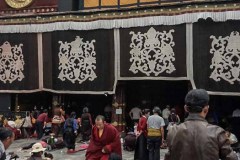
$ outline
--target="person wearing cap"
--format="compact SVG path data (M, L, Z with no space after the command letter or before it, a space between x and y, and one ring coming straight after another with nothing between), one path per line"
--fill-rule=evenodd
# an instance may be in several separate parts
M165 160L220 160L218 159L227 160L237 160L237 155L235 154L230 146L230 143L226 135L224 130L218 126L209 124L205 119L209 109L209 96L207 92L203 89L194 89L189 91L185 98L185 111L190 113L189 115L184 123L170 127L168 131L167 139L169 151L165 156Z
M49 158L42 158L43 153L46 149L45 147L44 149L41 143L36 143L32 146L31 157L30 157L26 160L52 160Z
M153 110L153 115L150 116L147 121L147 147L149 151L149 160L159 160L160 158L160 147L162 143L164 140L164 128L163 128L165 125L164 120L161 116L160 118L161 111L160 108L156 106Z

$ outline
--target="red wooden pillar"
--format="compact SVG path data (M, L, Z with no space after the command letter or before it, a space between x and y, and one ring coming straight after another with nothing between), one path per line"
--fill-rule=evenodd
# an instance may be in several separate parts
M124 83L121 83L117 85L116 92L114 96L113 95L112 112L112 124L120 131L125 131L125 109L126 105L125 100L125 90Z

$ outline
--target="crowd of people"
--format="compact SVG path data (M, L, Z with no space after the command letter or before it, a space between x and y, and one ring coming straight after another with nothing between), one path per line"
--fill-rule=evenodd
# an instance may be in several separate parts
M151 111L152 110L146 109L140 111L136 108L129 113L135 123L135 130L134 130L136 137L134 160L160 160L160 148L167 148L168 152L165 156L165 160L209 160L214 159L239 160L235 151L239 151L239 144L237 138L234 134L216 125L211 124L205 119L209 111L209 95L204 89L197 89L189 91L185 98L185 106L184 108L187 115L183 123L180 122L180 119L175 109L167 105L165 109L161 112L160 108L156 106L152 111L153 115L150 115ZM128 134L125 140L130 142L135 137L130 134ZM236 117L238 110L234 110L234 116ZM126 145L131 145L127 141ZM233 151L232 147L233 147L237 150ZM136 118L139 117L139 120Z
M86 159L97 159L106 160L110 159L115 160L121 159L122 155L121 144L120 139L120 135L118 131L115 127L110 124L106 123L106 119L102 115L97 116L95 122L93 126L92 117L87 107L83 107L83 113L81 117L77 117L76 112L72 112L67 116L61 106L56 106L52 111L44 110L41 114L38 110L31 113L27 112L25 117L23 117L18 128L16 124L20 119L16 120L12 117L4 119L0 128L0 139L5 145L5 141L7 142L5 146L0 144L0 160L6 159L6 155L5 151L10 145L14 139L35 137L39 142L30 144L22 148L27 149L31 148L31 157L28 158L28 160L48 160L53 159L53 155L49 154L43 154L45 150L56 146L55 140L61 148L60 142L61 144L62 142L67 149L67 153L74 153L79 150L75 148L76 138L80 134L82 138L81 142L88 144L85 148L87 150L86 155ZM1 140L2 133L3 131L3 137Z
M204 89L196 89L189 91L185 98L185 110L188 115L183 123L180 122L180 118L175 109L168 106L162 111L157 105L151 110L149 109L139 110L135 108L135 112L129 114L132 118L135 125L133 134L128 134L123 143L124 148L131 143L127 143L131 138L127 139L129 135L136 139L133 141L134 153L134 160L160 160L160 149L163 148L169 149L164 160L210 160L214 159L231 160L238 160L237 154L233 150L231 145L238 143L236 136L232 133L221 128L216 125L209 124L206 119L209 109L209 95ZM40 141L31 145L31 157L27 160L39 160L43 159L44 151L56 141L63 143L68 149L68 153L75 153L77 149L75 145L77 136L81 133L82 141L87 142L86 153L86 160L122 160L122 147L121 136L118 130L112 125L106 122L105 116L99 115L95 118L95 122L92 122L92 118L88 108L83 108L83 114L79 119L74 111L68 117L59 105L50 112L46 109L41 113L33 112L31 115L28 111L19 128L16 128L16 122L10 119L1 126L0 131L0 160L6 160L6 150L17 136L28 138L35 135L37 139L42 140L44 136L50 133L50 137L46 141ZM53 159L53 155L49 154L45 154L45 160ZM234 115L238 115L237 110ZM48 126L51 121L51 127ZM48 127L52 129L47 130ZM63 138L61 142L61 136Z

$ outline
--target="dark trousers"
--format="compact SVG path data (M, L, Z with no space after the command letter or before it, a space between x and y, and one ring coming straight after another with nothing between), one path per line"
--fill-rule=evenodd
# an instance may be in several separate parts
M147 140L147 144L149 152L149 160L160 160L160 149L162 138L160 137L148 137Z
M147 139L144 134L141 134L137 139L135 149L134 156L134 160L148 160L149 156L147 146Z
M37 139L41 139L43 136L43 129L44 123L39 121L36 122L36 127Z
M164 131L165 135L164 133L164 139L168 138L167 137L168 130L167 130L169 122L169 120L168 119L164 119L165 126L164 127Z
M66 129L66 130L63 135L63 139L65 144L68 149L75 149L75 146L76 136L73 131L72 129Z
M29 127L22 127L21 130L23 139L24 138L29 138L31 134L31 128Z
M112 113L113 112L105 112L105 119L107 123L111 123Z
M83 122L82 129L82 140L84 141L88 141L90 139L91 131L92 131L91 126L90 124L84 124Z

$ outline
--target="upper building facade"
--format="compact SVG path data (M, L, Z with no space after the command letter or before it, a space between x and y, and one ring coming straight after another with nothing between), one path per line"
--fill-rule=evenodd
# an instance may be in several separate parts
M190 88L204 88L212 95L221 95L240 96L240 2L235 0L0 0L0 94L0 108L8 110L8 106L13 106L11 99L15 99L15 110L18 110L18 93L29 93L45 91L53 94L53 105L63 102L63 95L70 94L93 94L104 95L113 94L113 106L115 113L114 120L119 126L123 126L126 104L126 95L124 83L117 83L121 81L147 80L162 81L188 81ZM168 85L165 89L166 94L169 90Z
M205 1L183 0L156 1L152 0L87 0L83 1L63 0L2 0L0 6L0 93L28 93L42 91L47 91L55 93L82 94L115 94L117 81L122 80L189 80L193 88L205 88L210 94L219 95L240 95L240 57L239 53L240 31L239 25L240 13L240 2L232 0Z

